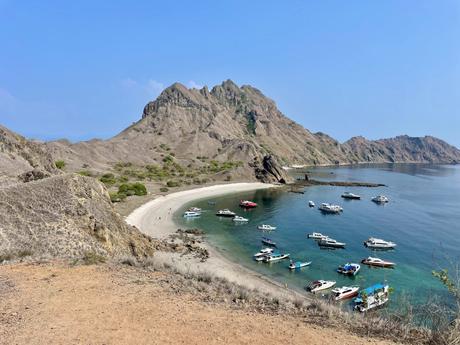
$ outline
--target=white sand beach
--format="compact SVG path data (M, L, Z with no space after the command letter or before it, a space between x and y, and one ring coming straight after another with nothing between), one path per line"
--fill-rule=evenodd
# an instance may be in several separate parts
M165 239L176 232L178 227L173 220L173 214L185 204L195 200L203 199L225 194L242 192L260 189L278 188L274 185L259 183L236 183L232 184L218 185L173 193L165 196L161 196L143 205L132 212L126 219L128 223L138 228L144 233L158 239ZM199 271L206 271L252 289L256 288L260 291L277 296L299 296L298 292L288 289L284 286L270 280L259 274L231 261L218 251L207 243L203 244L210 253L210 258L204 263L190 257L179 256L175 254L159 252L155 254L158 259L188 270Z

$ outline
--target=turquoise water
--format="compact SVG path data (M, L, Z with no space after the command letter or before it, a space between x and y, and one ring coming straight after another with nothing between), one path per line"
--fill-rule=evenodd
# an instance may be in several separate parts
M208 240L230 259L296 289L302 290L309 281L319 279L336 280L338 286L356 284L364 288L378 282L387 281L394 289L391 308L397 308L397 301L403 296L416 304L423 303L430 296L437 295L447 302L449 298L443 287L432 277L431 270L449 267L450 262L460 262L460 166L412 165L401 165L388 165L310 169L311 176L316 179L383 183L388 186L378 188L317 186L305 188L305 194L296 194L278 190L266 190L229 195L210 199L217 205L209 205L207 199L187 205L175 214L176 221L184 227L197 227L205 230ZM280 251L290 253L293 260L312 261L312 266L293 272L287 269L288 260L270 264L259 263L252 260L252 255L262 247L260 240L262 236L268 236L277 242ZM363 265L357 277L342 276L335 271L338 266L347 262L358 262L369 255L396 262L396 269L369 268ZM347 244L345 250L321 250L314 240L307 239L306 234L318 231ZM390 240L398 243L397 250L373 252L363 246L363 241L371 236ZM308 200L313 200L318 206L322 201L342 205L345 211L339 215L324 215L316 208L308 208ZM215 217L214 212L223 208L228 208L249 219L248 224L236 224L230 219ZM199 206L205 211L199 219L184 220L181 213L190 206ZM255 209L245 211L237 206L240 199L254 200L260 205ZM388 195L390 203L381 206L371 202L371 198L378 194ZM266 223L279 227L269 235L258 230L256 225ZM340 196L345 190L362 195L362 200L344 200Z

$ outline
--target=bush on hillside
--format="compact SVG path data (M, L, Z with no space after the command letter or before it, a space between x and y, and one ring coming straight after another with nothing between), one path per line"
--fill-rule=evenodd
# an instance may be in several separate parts
M55 161L55 165L57 169L58 167L58 169L63 170L65 168L66 164L64 160L57 160L59 161Z

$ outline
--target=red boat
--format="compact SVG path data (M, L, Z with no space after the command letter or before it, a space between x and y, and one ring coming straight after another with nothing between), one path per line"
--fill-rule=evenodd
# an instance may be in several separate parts
M241 200L240 202L240 206L246 208L253 208L257 207L257 203L251 201L245 200Z

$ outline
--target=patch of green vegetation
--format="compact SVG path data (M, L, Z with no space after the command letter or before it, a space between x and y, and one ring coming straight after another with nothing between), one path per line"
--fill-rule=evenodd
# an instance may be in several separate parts
M170 190L166 187L161 187L160 190L160 192L165 193L169 191Z
M110 192L109 194L111 202L114 203L121 202L125 200L127 196L128 195L116 192Z
M178 181L172 180L168 180L166 185L171 188L172 187L178 187L182 184Z
M59 170L63 170L65 168L66 164L64 160L59 160L55 161L55 164L56 168L61 169Z
M171 163L175 160L174 159L171 155L168 155L164 157L163 160L164 163Z
M247 121L247 129L250 134L255 135L256 133L256 116L257 116L255 111L251 111L246 115Z
M108 187L112 186L117 182L114 174L112 173L107 173L103 175L102 175L99 180L103 183Z
M83 264L88 265L95 265L99 264L104 263L108 260L107 259L106 257L96 253L97 252L90 251L86 251L88 252L85 252L82 258L82 260Z
M168 145L164 144L160 144L159 147L164 150L169 151L170 149Z
M118 171L122 170L122 169L131 167L134 165L130 162L119 162L115 164L114 169Z
M92 177L93 175L90 171L86 170L83 170L78 172L77 173L82 176Z
M128 184L128 183L120 185L118 191L118 193L126 194L128 196L134 195L139 196L147 195L147 190L144 184L137 182L136 183Z

